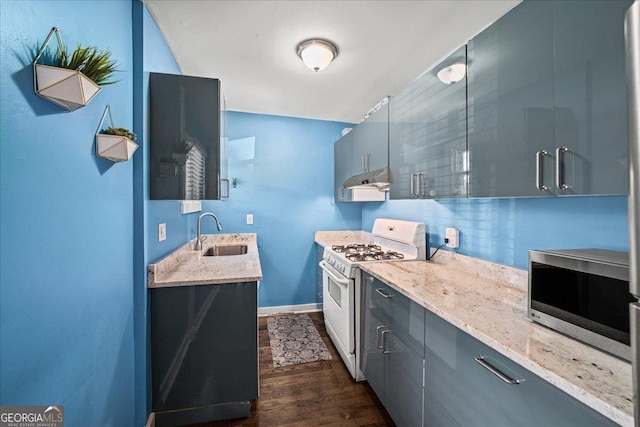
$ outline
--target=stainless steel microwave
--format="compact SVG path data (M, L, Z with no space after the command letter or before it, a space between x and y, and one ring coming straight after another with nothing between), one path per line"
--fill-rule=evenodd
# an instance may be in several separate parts
M628 253L594 249L579 249L575 250L529 250L528 317L532 320L626 360L631 361L629 305L634 300L629 291L629 266Z

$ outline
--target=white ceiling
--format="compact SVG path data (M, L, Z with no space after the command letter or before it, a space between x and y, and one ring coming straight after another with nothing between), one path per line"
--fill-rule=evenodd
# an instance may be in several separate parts
M211 1L143 0L164 36L184 75L220 78L229 110L340 121L357 123L365 113L387 95L395 95L421 74L431 68L517 4L520 0L310 1ZM305 67L296 54L296 47L299 42L312 37L327 38L339 46L339 56L324 70L316 73Z

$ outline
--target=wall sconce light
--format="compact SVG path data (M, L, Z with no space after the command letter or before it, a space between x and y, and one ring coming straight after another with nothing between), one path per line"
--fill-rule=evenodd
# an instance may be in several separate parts
M455 63L438 71L437 76L440 81L446 84L452 84L457 82L461 80L465 77L466 73L466 65L462 63Z
M300 43L297 47L297 53L307 67L317 72L327 67L338 55L338 49L336 45L328 40L318 39L309 39Z

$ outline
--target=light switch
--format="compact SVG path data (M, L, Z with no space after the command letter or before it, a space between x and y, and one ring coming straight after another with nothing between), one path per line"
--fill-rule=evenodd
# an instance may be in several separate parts
M161 242L166 240L166 223L160 223L158 227L158 241Z
M254 222L253 214L247 214L246 217L246 224L248 225L252 225Z

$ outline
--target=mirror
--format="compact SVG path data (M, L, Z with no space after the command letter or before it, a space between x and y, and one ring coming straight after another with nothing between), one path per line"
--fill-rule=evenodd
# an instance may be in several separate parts
M149 87L150 101L150 137L149 141L150 151L149 161L150 185L150 200L215 200L220 198L219 183L220 164L221 106L220 80L216 79L157 73L150 73Z

